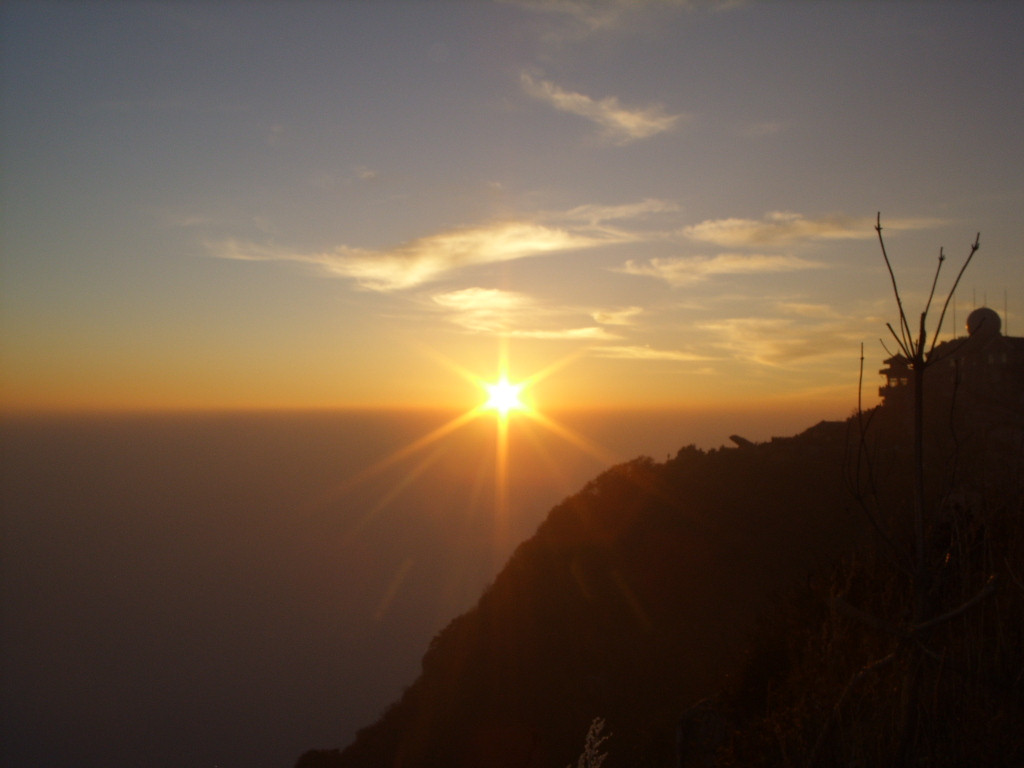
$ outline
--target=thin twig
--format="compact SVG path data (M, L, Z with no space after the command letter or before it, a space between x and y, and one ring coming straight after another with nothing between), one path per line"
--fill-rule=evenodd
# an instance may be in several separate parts
M919 337L915 349L915 364L919 365L923 367L925 361L924 348L927 342L926 318L927 314L927 309L920 314L919 333Z
M862 407L862 393L863 383L864 361L864 345L861 341L860 348L859 373L858 384L858 394L857 407L858 423L862 423L862 416L863 412Z
M909 347L901 339L896 333L891 324L887 322L886 326L890 331L905 358L912 359L913 355Z
M917 634L924 630L949 620L965 612L995 592L996 588L996 577L993 573L988 579L985 586L974 596L958 607L947 612L941 615L916 625L909 630L909 634Z
M939 318L935 336L928 354L930 356L935 347L944 319L949 304L967 267L980 247L980 231L976 235L975 241L971 244L970 251L955 280L948 294Z
M876 498L877 494L874 477L874 469L867 450L866 432L874 413L869 416L866 425L862 404L864 361L864 345L862 341L860 348L857 407L858 440L856 462L851 474L849 467L849 447L844 453L844 476L852 495L880 538L892 551L889 555L897 568L905 569L900 558L905 555L891 538L865 500L865 495L861 489L861 479L864 473L864 464L867 468L867 484L871 491L872 498Z
M882 235L882 227L880 221L880 212L878 212L875 227L878 237L884 260L888 270L898 307L899 311L901 332L905 343L901 345L904 349L910 347L910 332L893 269L887 253Z
M925 317L928 314L935 292L938 280L942 267L944 260L945 262L944 250L940 247L937 267L934 275L930 293L928 297L922 317L922 325Z

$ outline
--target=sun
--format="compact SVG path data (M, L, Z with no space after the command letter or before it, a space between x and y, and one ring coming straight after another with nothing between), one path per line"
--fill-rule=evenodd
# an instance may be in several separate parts
M495 532L496 541L505 542L506 532L504 527L510 515L510 468L512 448L516 436L535 438L533 423L572 444L604 465L609 466L616 460L613 455L540 410L535 403L533 386L570 362L582 352L564 358L514 383L508 378L507 353L503 348L496 381L489 381L434 351L428 350L429 354L486 394L486 399L411 442L399 448L348 480L338 489L348 488L418 454L426 452L429 457L418 462L408 475L408 480L413 479L436 458L444 438L474 422L483 419L493 420L494 436L493 462L495 518L498 522ZM407 481L403 481L378 505L379 510L405 487Z
M483 406L488 409L497 411L501 416L507 416L509 412L514 411L524 410L525 406L519 398L524 386L523 384L511 384L504 375L499 381L483 385L488 394L488 399Z

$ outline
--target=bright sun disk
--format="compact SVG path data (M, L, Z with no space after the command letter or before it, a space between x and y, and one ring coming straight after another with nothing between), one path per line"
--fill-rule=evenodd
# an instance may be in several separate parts
M486 407L497 411L504 416L510 411L523 409L524 405L519 398L524 385L511 383L504 377L497 382L484 385L489 397L486 403Z

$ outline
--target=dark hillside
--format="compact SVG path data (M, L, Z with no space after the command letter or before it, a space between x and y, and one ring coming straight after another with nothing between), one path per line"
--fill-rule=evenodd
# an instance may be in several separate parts
M617 765L670 765L675 758L674 731L679 715L695 701L718 690L739 664L756 617L763 613L771 595L831 557L866 530L844 488L844 467L848 458L849 424L823 423L794 438L707 452L689 446L662 465L644 457L608 470L550 512L534 536L519 548L473 610L455 620L434 639L423 659L421 676L375 725L361 731L353 744L340 753L310 753L299 764L312 765L314 756L336 766L563 766L575 759L588 725L596 715L606 719Z
M960 397L937 389L924 411L924 535L914 530L913 433L905 406L893 402L842 422L824 422L795 437L756 444L735 436L737 447L706 452L688 446L662 465L644 457L612 468L553 509L533 537L521 545L474 609L450 623L429 645L419 677L377 723L363 730L346 750L309 752L297 768L565 766L574 763L592 721L604 719L609 766L1024 765L1024 516L1024 406L1014 385L993 401Z
M610 469L552 511L533 537L520 547L474 609L437 635L423 659L422 674L395 705L342 752L310 752L297 767L461 767L570 765L587 735L579 766L603 763L602 726L615 764L625 766L1024 765L1024 382L1024 340L1002 336L997 312L980 307L967 318L968 336L936 345L926 325L935 284L914 336L893 275L901 333L889 326L902 353L885 360L882 406L841 423L822 423L799 436L758 445L734 435L737 448L703 452L690 446L662 465L643 458ZM891 276L884 245L880 217L876 229ZM977 237L959 275L980 246Z
M1017 357L1016 366L977 367L957 376L927 378L923 417L923 535L914 532L909 405L897 399L860 420L865 437L850 466L859 468L859 497L878 526L869 546L852 552L818 574L764 619L745 670L721 697L692 716L695 725L714 722L715 728L692 728L684 752L698 764L724 766L835 766L839 765L1024 766L1024 368Z

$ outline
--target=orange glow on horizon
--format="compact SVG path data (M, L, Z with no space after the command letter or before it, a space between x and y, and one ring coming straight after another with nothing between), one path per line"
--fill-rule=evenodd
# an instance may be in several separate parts
M493 460L494 464L493 511L495 523L495 551L503 551L507 546L511 528L509 494L510 463L515 460L510 451L511 422L526 419L542 427L549 433L571 444L587 455L607 465L614 463L615 457L608 451L596 445L550 416L542 414L531 400L523 398L529 387L560 369L581 353L562 359L527 378L514 382L509 380L507 349L503 343L499 357L499 373L496 380L488 381L432 350L427 350L430 356L484 392L487 396L481 402L384 457L357 475L342 483L336 493L360 483L399 463L409 461L410 465L391 493L370 511L368 518L375 515L434 459L428 457L413 459L443 438L482 418L493 415L495 427Z

